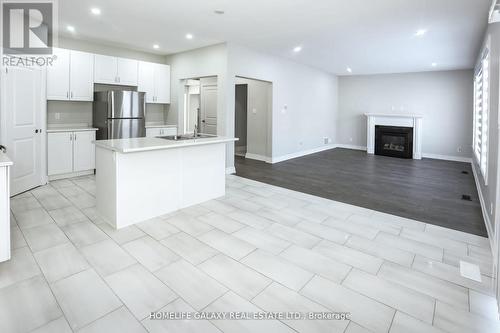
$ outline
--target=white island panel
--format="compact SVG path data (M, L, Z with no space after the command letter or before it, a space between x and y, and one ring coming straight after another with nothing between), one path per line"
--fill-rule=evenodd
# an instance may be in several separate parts
M104 219L113 226L118 229L190 206L220 197L225 195L225 159L226 143L233 140L213 140L212 142L201 144L199 142L161 149L154 145L151 151L144 147L129 153L124 153L116 149L116 144L112 144L109 149L103 142L96 141L96 158L97 210Z

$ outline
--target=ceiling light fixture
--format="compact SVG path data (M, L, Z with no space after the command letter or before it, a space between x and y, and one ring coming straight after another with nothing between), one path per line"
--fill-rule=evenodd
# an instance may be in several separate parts
M192 34L188 33L187 35L186 33L186 39L193 39L194 36Z
M421 37L425 35L427 32L427 30L425 29L420 29L416 31L414 35L417 37Z
M213 11L215 12L213 13L220 15L222 15L226 12L224 10L218 9Z
M93 7L95 8L91 8L91 13L95 15L99 15L101 14L101 10L99 8Z
M70 25L68 25L67 28L68 31L71 32L75 32L75 27Z
M301 46L297 46L292 50L296 53L297 53L301 51L302 49L302 47Z
M352 69L349 67L346 68L347 72L352 73Z
M437 67L437 63L435 62L434 62L430 65L433 67Z
M160 46L158 44L154 44L153 47L155 49L159 49Z

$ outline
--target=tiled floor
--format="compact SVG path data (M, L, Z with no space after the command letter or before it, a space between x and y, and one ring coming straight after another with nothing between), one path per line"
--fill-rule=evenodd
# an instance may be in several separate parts
M12 199L12 261L0 264L0 332L254 332L388 332L392 333L431 332L500 332L492 290L492 264L488 239L280 188L229 175L225 197L116 231L103 222L94 210L95 183L93 177L57 181ZM149 320L150 311L349 312L351 321L311 320L254 321L250 320ZM482 283L460 277L459 260L478 264L482 273Z

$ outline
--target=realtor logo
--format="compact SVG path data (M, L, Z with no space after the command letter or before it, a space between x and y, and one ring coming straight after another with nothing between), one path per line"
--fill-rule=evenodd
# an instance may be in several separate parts
M3 49L5 54L17 55L22 54L43 55L52 54L52 48L54 44L54 5L53 1L43 1L35 2L36 0L30 2L14 1L2 1L3 19Z

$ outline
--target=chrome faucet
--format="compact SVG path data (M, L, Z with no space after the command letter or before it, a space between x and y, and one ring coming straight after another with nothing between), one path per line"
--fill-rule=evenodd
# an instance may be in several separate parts
M197 138L198 132L198 128L196 123L194 126L194 128L193 137L196 138Z

